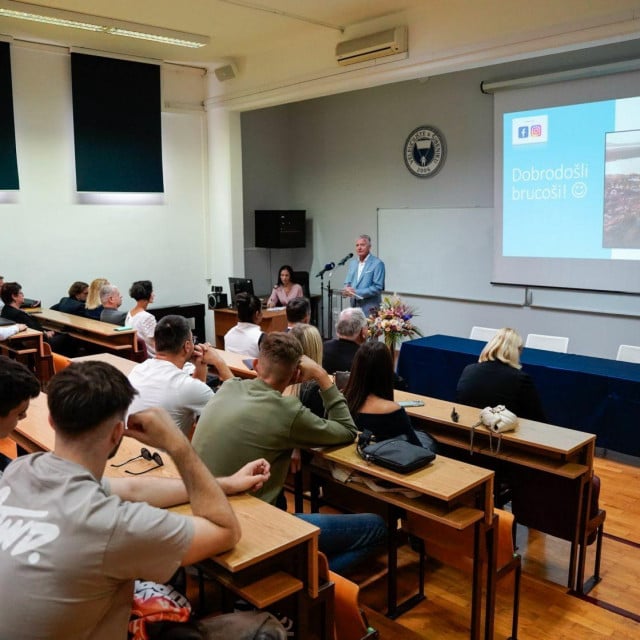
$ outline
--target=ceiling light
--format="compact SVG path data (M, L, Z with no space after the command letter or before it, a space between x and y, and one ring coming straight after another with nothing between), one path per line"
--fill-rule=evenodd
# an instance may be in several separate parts
M11 0L0 0L0 17L24 20L52 25L140 39L171 45L195 48L206 46L210 41L209 37L166 29L153 26L117 20L75 12L38 6Z

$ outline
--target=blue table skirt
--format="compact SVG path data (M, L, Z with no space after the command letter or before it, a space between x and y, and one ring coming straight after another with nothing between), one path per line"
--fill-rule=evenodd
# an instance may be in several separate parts
M640 364L533 349L524 349L521 358L524 370L531 375L539 392L545 412L550 423L596 434L598 446L634 456L640 456ZM398 372L407 382L411 392L451 401L455 400L457 382L465 366L476 361L485 343L481 341L442 335L434 335L403 343L398 362Z

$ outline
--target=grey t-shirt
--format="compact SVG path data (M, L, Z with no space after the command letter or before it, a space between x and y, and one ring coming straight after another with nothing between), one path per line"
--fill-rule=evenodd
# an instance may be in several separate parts
M110 494L108 481L98 482L86 468L48 453L39 453L16 459L6 470L0 482L0 638L25 638L115 640L126 638L135 577L164 583L175 572L194 535L194 528L190 519L141 503L126 502Z

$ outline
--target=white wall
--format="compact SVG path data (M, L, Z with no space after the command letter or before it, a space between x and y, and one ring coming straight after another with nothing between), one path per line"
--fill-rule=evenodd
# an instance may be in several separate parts
M160 204L81 204L75 192L70 66L69 56L62 48L13 45L11 50L20 190L9 198L12 202L0 204L0 224L3 240L0 264L0 272L6 279L20 281L27 296L40 298L47 307L65 295L70 282L105 277L122 288L126 307L134 305L126 293L133 280L149 279L153 280L158 305L205 301L205 227L207 216L206 138L204 112L201 106L203 83L191 70L181 75L173 66L169 81L170 91L185 103L200 104L199 110L167 111L162 114L162 127L165 191Z
M338 259L351 249L358 233L370 233L376 250L377 208L458 208L493 207L493 97L480 93L480 80L512 77L542 69L552 69L571 62L566 54L558 57L432 77L427 82L411 81L327 97L243 114L243 133L269 127L269 137L255 136L254 155L274 160L244 165L244 190L245 225L250 223L247 214L255 208L273 206L279 197L268 198L273 182L286 184L290 201L286 206L306 208L313 218L313 272L329 259ZM613 358L620 343L640 343L640 300L636 317L475 303L422 296L407 299L419 309L418 325L426 335L434 333L468 336L472 325L516 327L523 335L532 332L570 336L571 352ZM401 152L406 138L415 127L425 124L435 125L443 131L449 148L445 168L432 179L416 179L406 170ZM340 285L345 269L334 272L333 287ZM592 56L607 56L610 52L593 50ZM276 152L272 153L270 141L279 140ZM282 158L282 145L287 144L288 158ZM246 275L256 277L248 269Z

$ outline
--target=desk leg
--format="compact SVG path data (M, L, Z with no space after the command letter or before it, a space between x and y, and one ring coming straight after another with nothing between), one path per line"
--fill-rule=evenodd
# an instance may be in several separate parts
M482 590L482 572L483 562L481 556L481 538L483 526L481 522L477 522L474 526L474 554L473 565L472 588L471 624L470 633L471 640L478 640L480 636L481 618Z
M585 487L587 478L587 474L583 474L580 480L579 494L578 498L575 529L573 539L571 544L569 570L567 587L571 590L576 590L581 593L583 584L577 584L577 574L578 557L580 550L583 531L586 526L586 515L589 509L589 505L584 503L585 497ZM580 582L584 579L582 575ZM588 494L590 498L590 490Z
M494 516L491 526L487 528L485 532L487 553L487 578L486 599L485 622L485 640L493 640L494 628L495 605L496 595L497 571L497 516Z

